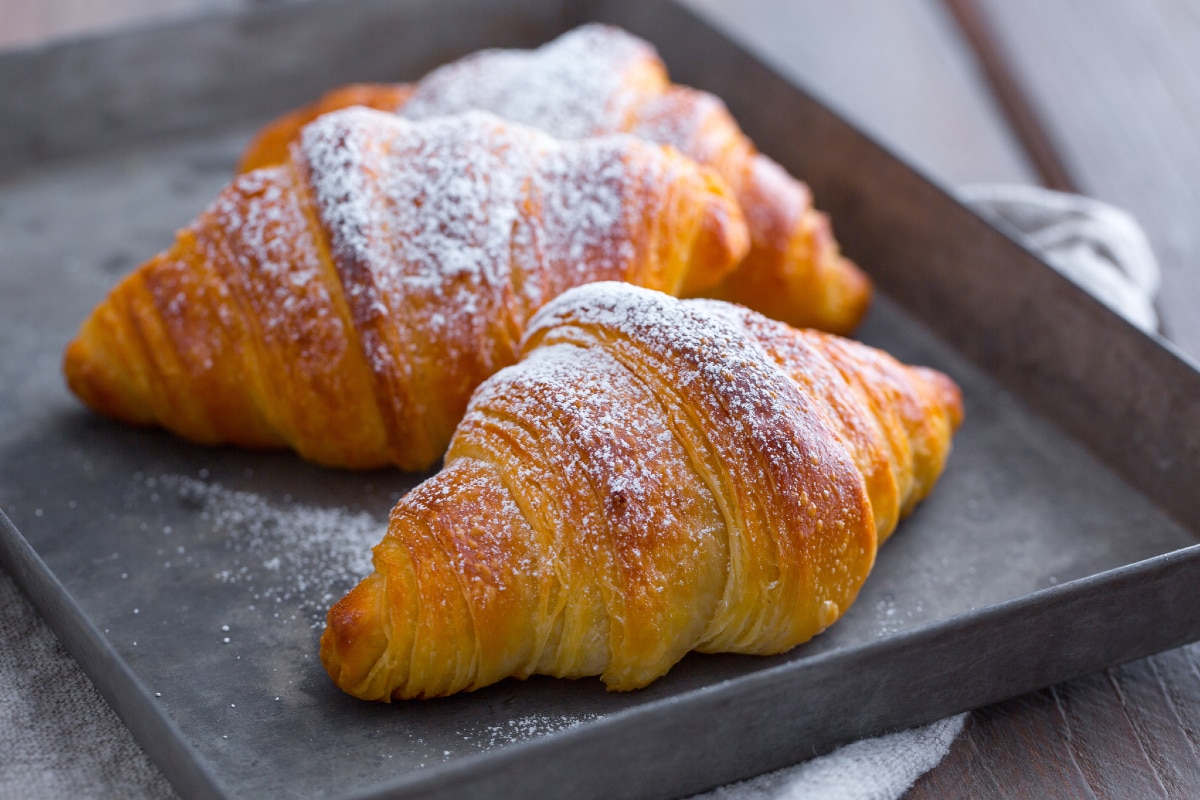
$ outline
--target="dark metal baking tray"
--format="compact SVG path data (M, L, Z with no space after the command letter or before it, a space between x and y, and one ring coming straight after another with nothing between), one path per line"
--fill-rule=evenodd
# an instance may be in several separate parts
M1165 343L1136 331L691 12L668 2L526 3L345 1L295 4L0 57L0 380L0 511L0 558L152 757L185 797L671 797L779 767L854 738L920 723L1200 638L1196 481L1200 457L1200 373ZM882 295L859 336L906 359L945 369L964 387L968 417L941 485L886 546L855 607L825 635L781 657L691 656L645 691L611 695L596 681L517 680L446 700L377 705L354 702L330 685L314 656L323 605L346 588L343 542L297 542L295 528L324 513L361 539L416 479L393 472L351 474L319 469L290 456L196 447L159 432L126 428L91 416L67 394L58 371L61 350L89 310L125 272L159 249L217 193L251 131L267 117L346 80L415 78L437 63L485 45L534 46L587 18L617 22L657 44L677 80L718 92L763 149L810 182L848 252L874 276Z

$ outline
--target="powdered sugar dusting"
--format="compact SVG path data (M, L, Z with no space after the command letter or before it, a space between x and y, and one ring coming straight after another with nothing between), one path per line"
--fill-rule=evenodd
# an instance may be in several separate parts
M308 232L306 222L286 194L288 187L280 170L261 170L238 176L228 191L222 193L208 210L214 214L219 226L233 233L238 243L233 255L240 267L247 272L256 272L276 280L284 277L288 286L301 287L320 281L318 264L313 257L297 263L295 256L295 240ZM282 295L280 301L294 300L294 295Z
M713 301L679 301L659 293L624 284L605 282L575 288L550 302L531 319L526 336L526 344L563 335L558 329L585 328L600 330L600 337L636 351L626 359L652 359L663 366L641 372L669 376L663 389L686 395L712 429L708 438L718 450L727 450L725 462L750 470L765 457L762 474L744 474L741 479L752 485L784 485L812 480L803 474L808 465L819 465L827 478L852 466L821 418L824 413L817 400L804 395L736 320L736 314L713 313Z
M636 146L633 140L623 136L614 136L554 147L539 164L535 174L536 192L541 201L542 219L530 229L549 266L540 297L530 299L535 303L530 311L570 287L596 280L629 278L628 269L638 257L631 236L642 211L626 200L635 185L650 177L641 171L642 163L625 159L629 151Z
M162 488L176 491L182 500L199 506L199 517L226 541L225 548L232 554L215 576L220 582L243 587L254 604L285 606L305 616L314 628L322 626L327 608L358 581L372 572L371 549L383 536L386 524L365 513L356 513L340 508L323 508L294 503L282 508L253 493L233 490L188 477L169 475L157 479Z
M416 123L368 109L350 109L323 117L303 131L302 148L321 217L331 237L331 248L356 319L369 325L385 316L424 335L447 358L477 359L488 374L513 359L511 353L493 354L491 342L510 340L503 330L513 317L520 322L548 297L569 286L589 280L621 278L635 254L629 240L631 217L629 183L643 177L623 167L622 155L634 140L622 138L582 143L561 143L546 135L479 112ZM420 367L420 353L403 352L409 337L367 332L363 344L377 371ZM568 265L567 276L555 275L558 265Z
M532 739L570 729L591 720L597 719L600 715L593 713L586 713L575 716L541 714L535 713L514 717L498 723L460 733L463 739L474 742L485 748Z
M696 383L719 388L719 393L702 392L698 399L725 407L719 416L728 417L744 436L756 436L756 421L795 416L793 409L804 402L766 354L747 337L744 331L728 319L705 312L705 306L676 301L659 293L617 283L597 283L572 290L548 304L531 320L527 338L546 333L559 326L582 326L611 330L644 351L654 353L671 366L671 382L685 389ZM785 462L796 462L803 454L792 450L794 443L782 443L786 450L775 455Z
M535 50L486 50L442 67L425 77L399 112L408 118L419 119L455 113L468 109L486 109L516 122L540 128L560 138L574 139L622 130L633 103L638 99L636 82L629 81L630 72L649 63L662 69L655 53L647 43L615 28L594 24L580 27Z
M660 144L671 145L702 163L721 165L729 144L727 136L737 130L723 102L712 94L689 88L674 86L665 93L648 99L642 106L629 132L634 135Z
M367 172L367 165L381 157L377 150L386 140L370 135L373 118L353 108L344 118L348 124L337 126L320 120L304 129L302 139L303 153L308 166L317 204L330 239L331 250L342 262L370 264L387 262L389 258L386 223L374 183ZM385 315L388 311L371 283L363 281L347 281L344 273L342 279L347 297L358 314L367 319Z
M206 213L216 228L224 233L225 246L237 269L224 273L224 280L253 314L255 327L267 345L299 337L316 345L300 355L311 354L314 362L325 363L336 358L335 351L343 344L342 321L334 309L313 235L298 201L289 173L274 167L243 174L221 193ZM211 263L217 268L227 268L223 258L212 258Z
M423 78L396 112L410 119L424 119L482 108L510 120L538 128L559 138L572 139L623 132L657 143L671 145L698 161L724 167L732 134L739 141L743 140L723 101L709 93L669 83L666 67L651 44L620 29L600 24L588 24L577 28L534 50L484 50L439 68Z
M529 475L526 484L571 487L560 500L563 507L578 513L563 525L584 537L617 538L625 548L619 555L640 561L639 549L657 532L683 529L698 536L685 522L694 516L694 497L671 480L671 467L685 462L686 457L659 417L647 415L642 399L645 392L626 369L602 351L563 346L540 348L528 354L521 364L483 385L475 396L463 426L476 424L497 411L537 426L540 449L536 457L518 468L531 471L549 464L557 476L552 479L537 473Z

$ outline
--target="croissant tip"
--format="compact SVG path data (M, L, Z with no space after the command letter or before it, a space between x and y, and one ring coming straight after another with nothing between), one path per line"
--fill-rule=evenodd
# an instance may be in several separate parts
M75 339L67 347L64 352L61 368L68 390L82 402L90 408L97 408L97 403L91 399L93 380L89 379L89 361L84 354L85 344L79 339Z
M330 609L327 615L327 626L321 637L319 656L322 663L335 684L352 695L365 699L387 700L387 693L373 693L370 679L374 667L387 649L388 640L385 628L386 616L383 612L384 595L381 579L377 572L360 583Z
M745 258L751 247L751 235L743 209L733 193L719 173L707 167L702 167L709 185L710 194L718 200L705 206L706 216L702 231L705 236L716 243L725 260L730 262L728 271L732 271L735 266Z
M864 271L856 264L843 256L839 256L839 271L842 302L840 306L836 303L831 303L832 312L829 321L823 327L830 332L843 336L850 336L858 327L869 312L874 293L873 283Z
M130 376L125 373L123 360L106 349L103 337L95 334L88 336L86 329L65 348L61 367L68 389L85 405L99 414L134 425L150 425L153 421L133 387Z
M934 392L938 403L946 410L950 420L952 431L956 431L962 424L965 414L961 389L955 381L940 371L924 367L916 368Z

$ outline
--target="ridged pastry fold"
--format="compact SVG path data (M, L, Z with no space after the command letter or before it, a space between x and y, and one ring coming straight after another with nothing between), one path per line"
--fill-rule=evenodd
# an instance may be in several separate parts
M336 89L309 106L290 113L264 128L243 154L242 169L277 163L286 158L286 146L304 124L341 105L366 103L415 120L480 108L523 124L537 126L561 138L578 138L623 132L677 148L686 155L716 169L730 185L749 223L752 247L738 268L712 289L690 288L689 294L703 294L740 303L792 325L848 334L863 319L873 290L867 276L840 252L827 216L815 208L809 188L755 148L719 97L671 82L665 65L649 43L615 27L595 23L581 26L534 50L485 49L440 67L412 85L362 84Z
M255 447L291 447L307 459L337 467L426 469L439 460L473 390L490 374L515 361L525 322L538 307L571 286L599 280L621 280L672 293L710 288L732 269L749 246L741 211L720 176L671 149L622 135L567 142L480 111L417 122L366 108L349 108L323 116L305 128L282 164L243 173L163 252L133 272L94 310L64 354L68 386L95 411L129 422L160 425L190 440Z
M478 688L512 675L599 676L611 690L642 687L664 674L687 652L782 653L826 629L850 607L874 562L878 545L931 489L944 464L962 414L961 395L951 379L930 369L906 366L872 347L826 334L793 329L741 307L710 300L683 301L625 284L598 283L570 290L542 308L532 319L523 339L521 360L481 384L454 436L442 470L399 501L374 556L375 571L330 610L320 658L341 689L371 701L436 696Z

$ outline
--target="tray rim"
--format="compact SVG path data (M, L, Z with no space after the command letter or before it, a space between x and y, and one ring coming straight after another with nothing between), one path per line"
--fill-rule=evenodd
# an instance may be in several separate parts
M1123 605L1132 586L1154 594L1163 588L1163 581L1144 581L1145 575L1170 574L1187 589L1200 580L1200 543L936 620L923 622L881 638L758 669L750 673L614 712L568 729L468 755L341 796L342 800L382 800L389 797L485 797L496 790L496 779L507 779L506 789L535 795L548 787L524 779L533 771L511 769L529 759L544 766L565 754L588 751L590 758L596 745L615 738L634 743L646 738L638 732L669 719L679 708L727 706L751 693L774 695L781 678L801 682L811 674L837 668L846 659L871 662L973 633L989 633L1008 625L1025 627L1027 618L1062 612L1065 606L1098 597L1116 598L1115 605ZM180 794L190 798L235 798L209 760L205 759L85 613L9 517L0 508L0 560L64 646ZM1049 684L1025 677L1000 691L976 692L971 698L929 703L917 718L907 719L899 728L923 724L1042 688ZM1190 623L1177 623L1173 642L1128 650L1119 662L1085 650L1072 668L1054 683L1185 644L1193 639ZM705 779L686 789L689 794L796 763L793 756L770 759L753 771ZM815 756L865 735L878 735L898 728L894 724L881 729L853 732L832 738L811 753ZM660 794L632 794L608 788L576 797L652 797ZM1022 669L1022 658L1009 658L1016 670ZM635 746L653 748L653 740ZM1200 622L1200 608L1192 615Z
M7 515L0 508L0 564L7 568L17 586L29 599L71 657L75 660L142 747L182 795L184 786L198 798L224 798L233 796L223 791L211 764L203 758L176 723L154 700L150 691L78 604L59 579Z
M1129 580L1173 569L1200 579L1200 548L1197 544L946 618L915 626L876 641L815 655L809 659L772 666L735 679L683 692L675 697L656 700L594 720L584 726L468 756L345 796L349 798L380 798L402 792L417 796L464 796L454 790L471 791L473 781L493 776L526 758L576 746L613 728L632 727L670 712L668 707L698 701L721 703L741 692L845 658L848 654L885 652L901 645L915 646L993 621L1075 599L1110 593L1113 587L1126 585ZM0 559L61 640L144 747L180 792L194 797L232 797L208 761L203 758L87 616L9 518L0 509ZM1168 341L1156 336L1146 338L1195 372L1197 366ZM197 23L190 20L137 31L137 35L168 35L176 29ZM932 707L927 722L970 707ZM88 37L86 45L95 46L125 35ZM1032 684L1022 690L986 699L991 702L1040 687ZM563 0L562 8L569 12L578 8L571 0ZM53 47L72 48L77 42L66 42ZM1173 514L1156 501L1154 505L1166 514ZM1094 669L1082 665L1078 675ZM681 9L696 16L696 11L685 6Z

